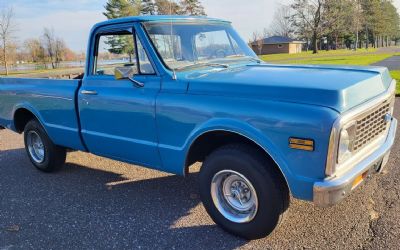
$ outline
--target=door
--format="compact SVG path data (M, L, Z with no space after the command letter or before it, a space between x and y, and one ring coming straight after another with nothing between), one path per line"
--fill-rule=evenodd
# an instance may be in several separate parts
M94 46L92 63L79 94L79 107L83 140L90 152L111 158L156 168L160 167L160 159L157 146L157 133L155 119L155 101L160 89L160 78L156 73L140 41L132 29L128 28L123 30L109 29L98 31L92 46ZM116 69L131 73L131 79L123 79L117 80L114 74Z

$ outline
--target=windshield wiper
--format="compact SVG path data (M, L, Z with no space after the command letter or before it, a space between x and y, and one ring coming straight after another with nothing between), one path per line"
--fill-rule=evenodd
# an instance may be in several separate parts
M231 67L227 64L219 63L194 63L196 64L188 65L180 67L174 69L175 71L179 71L190 68L203 67L201 66L216 67L228 68Z
M262 62L260 59L257 59L253 57L249 57L247 58L259 64Z
M243 59L245 59L253 61L259 63L263 62L259 59L249 56L234 55L232 56L225 57L228 58Z

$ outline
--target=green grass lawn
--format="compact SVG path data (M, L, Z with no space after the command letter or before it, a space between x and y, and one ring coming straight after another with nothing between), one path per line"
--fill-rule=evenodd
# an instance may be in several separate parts
M324 50L318 52L320 53L316 54L313 54L312 51L309 51L296 54L276 54L266 55L259 57L263 60L271 62L280 61L290 60L301 59L313 59L321 57L341 56L358 55L377 52L376 51L376 49L372 48L367 50L365 49L360 49L356 51L346 50L347 49L326 51Z
M397 81L396 94L398 96L400 96L400 70L394 70L396 71L391 71L391 74L393 78Z
M17 71L13 71L9 72L9 77L19 77L19 76L23 77L26 75L37 74L46 75L51 76L49 75L54 75L61 74L59 75L65 74L69 74L77 72L82 72L85 70L82 68L77 68L68 68L48 69L33 70ZM5 76L6 76L5 73L0 73L0 77Z
M287 64L324 64L347 65L356 65L365 66L384 60L393 56L393 54L368 54L364 55L349 55L337 56L321 57L315 58L299 59L295 59L288 61L284 61L281 63ZM272 62L275 63L279 63L281 62Z
M360 49L356 51L346 50L341 50L321 51L317 54L312 54L312 52L304 52L296 54L280 54L266 55L259 57L264 61L272 63L287 64L325 64L348 65L357 65L364 66L372 64L386 59L392 56L396 55L396 53L377 53L375 49Z

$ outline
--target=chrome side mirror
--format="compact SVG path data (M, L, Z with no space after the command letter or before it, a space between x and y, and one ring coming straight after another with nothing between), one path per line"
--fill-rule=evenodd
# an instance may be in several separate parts
M116 67L114 71L115 79L117 80L128 79L137 87L144 87L144 83L138 81L133 78L134 74L135 74L134 69L134 68L130 66L125 66L127 67Z
M114 75L116 80L128 79L128 78L133 76L134 75L134 71L133 67L116 67L114 70Z

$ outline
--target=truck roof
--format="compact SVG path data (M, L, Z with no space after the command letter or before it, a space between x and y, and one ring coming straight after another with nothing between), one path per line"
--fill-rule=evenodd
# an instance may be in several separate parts
M168 21L179 21L183 20L192 21L208 21L230 23L230 22L225 20L214 18L207 17L203 16L191 16L171 15L148 15L144 16L132 16L120 18L112 19L98 23L93 27L95 28L107 25L114 24L132 22L140 22L161 21L159 22Z

